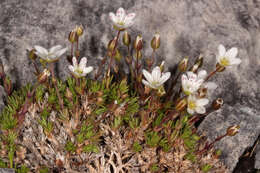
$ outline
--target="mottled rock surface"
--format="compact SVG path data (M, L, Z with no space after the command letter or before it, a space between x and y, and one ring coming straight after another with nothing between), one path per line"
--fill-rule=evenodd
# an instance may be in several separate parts
M260 132L259 123L260 118L258 105L260 98L260 92L259 88L260 80L260 0L254 0L185 0L167 0L159 1L153 0L131 1L105 0L101 1L89 0L36 0L21 1L17 0L0 0L0 57L13 81L19 86L34 80L32 64L26 56L26 49L30 49L35 45L40 45L48 47L58 44L69 47L67 40L67 34L77 24L82 24L87 28L80 45L81 54L89 59L89 64L96 66L104 55L107 42L115 35L108 17L108 12L117 10L120 6L137 13L136 22L129 32L133 35L142 34L145 41L145 54L147 58L151 53L149 42L154 32L159 31L162 39L161 49L157 54L158 59L166 59L168 67L173 67L182 57L187 56L191 57L191 61L201 53L205 56L206 69L210 71L214 68L217 46L221 43L228 47L236 46L240 49L238 57L242 59L242 63L238 66L228 70L212 78L220 85L212 97L222 97L226 104L224 110L215 114L211 114L203 123L201 129L213 137L224 132L227 126L236 123L241 124L241 134L232 138L227 138L217 145L223 150L223 158L228 167L232 169L243 151L253 144ZM67 63L64 56L56 67L56 72L63 78L68 74Z
M256 148L255 164L255 168L257 169L260 169L260 140Z

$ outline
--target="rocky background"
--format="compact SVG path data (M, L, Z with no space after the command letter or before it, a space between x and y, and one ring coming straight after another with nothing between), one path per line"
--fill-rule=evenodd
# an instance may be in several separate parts
M222 97L226 103L223 109L208 116L200 126L200 132L209 136L209 140L213 140L218 136L225 133L225 129L231 125L238 124L242 127L240 133L234 137L224 139L215 146L223 151L222 159L232 173L240 157L247 148L252 147L260 134L260 92L259 88L260 82L260 0L159 0L102 0L98 1L92 0L0 0L0 58L3 62L16 87L23 85L34 80L32 64L26 55L26 50L31 48L35 45L40 45L44 47L50 47L57 44L69 47L67 36L70 30L74 28L76 24L82 24L86 29L80 45L81 55L87 57L90 65L97 66L104 54L107 43L115 34L108 16L108 12L114 12L121 6L129 11L137 13L136 22L129 30L132 35L142 34L145 41L145 57L149 57L152 53L149 47L152 36L156 31L160 32L162 45L157 55L158 61L164 59L168 68L173 69L177 62L185 56L189 56L192 62L201 52L205 58L205 68L209 71L214 69L217 46L221 43L229 48L234 46L239 48L239 57L243 62L238 66L227 70L213 78L219 86L212 97ZM64 56L56 67L57 74L63 78L68 75L67 61ZM255 167L260 169L260 147L258 147ZM0 110L3 105L3 91L0 87Z

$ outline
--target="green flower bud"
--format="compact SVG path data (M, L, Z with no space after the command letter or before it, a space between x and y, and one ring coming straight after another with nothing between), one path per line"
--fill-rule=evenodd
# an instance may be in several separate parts
M178 66L179 71L184 72L187 70L188 64L188 60L189 60L187 56L186 58L185 58L181 61L180 62Z
M131 42L131 38L127 31L125 31L123 35L123 44L127 46L129 46Z
M134 43L134 48L138 51L140 51L143 47L143 43L141 35L138 35Z
M155 34L152 40L151 41L151 47L155 50L159 48L160 46L160 37L159 33L155 33Z
M114 58L118 61L120 61L122 57L122 55L121 55L119 50L117 49L116 49Z
M73 30L69 33L68 40L72 43L73 43L77 41L77 32L74 30Z
M114 51L116 44L117 37L113 38L115 39L109 41L108 46L108 50L112 52L113 51Z
M82 25L78 26L76 26L75 30L77 34L77 35L79 38L82 34L83 36L83 33L84 29Z
M33 50L29 51L29 58L33 60L35 60L37 57L36 52L35 54L36 50L35 49L31 49Z

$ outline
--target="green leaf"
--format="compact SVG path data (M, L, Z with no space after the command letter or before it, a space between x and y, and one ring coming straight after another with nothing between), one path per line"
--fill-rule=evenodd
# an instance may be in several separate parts
M211 165L207 164L206 164L202 166L201 170L205 173L207 173L209 171L211 171L209 170L213 167Z
M133 149L135 152L139 152L142 151L142 147L136 140L133 145Z

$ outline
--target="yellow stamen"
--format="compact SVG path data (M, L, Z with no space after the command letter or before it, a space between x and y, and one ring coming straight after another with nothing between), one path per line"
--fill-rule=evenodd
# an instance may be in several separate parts
M229 66L230 64L229 60L227 59L229 58L224 57L220 59L220 64L223 66Z
M196 103L193 101L188 101L188 105L189 109L195 109L196 107Z

